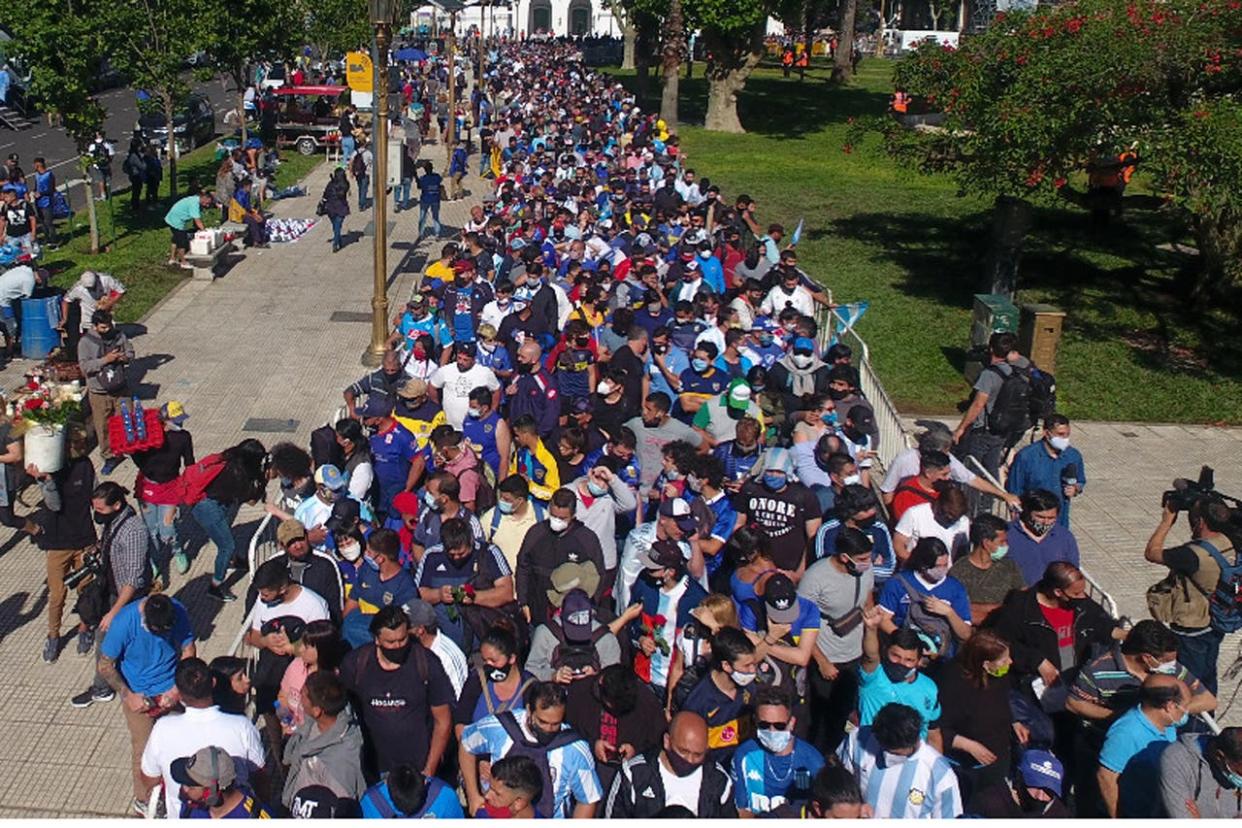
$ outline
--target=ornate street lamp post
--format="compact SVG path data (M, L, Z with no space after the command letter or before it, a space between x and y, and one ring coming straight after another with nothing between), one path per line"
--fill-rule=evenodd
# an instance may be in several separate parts
M372 183L374 188L373 211L374 245L373 262L372 331L370 344L362 357L362 364L375 367L381 363L388 337L387 262L387 209L386 190L388 174L388 101L389 79L388 54L395 7L395 0L369 0L370 17L375 30L376 50L376 81L373 93L373 108L372 137L374 161L374 173Z

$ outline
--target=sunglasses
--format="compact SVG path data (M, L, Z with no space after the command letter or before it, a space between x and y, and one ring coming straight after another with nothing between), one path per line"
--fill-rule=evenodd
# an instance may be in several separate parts
M783 722L763 721L761 720L756 722L757 729L762 730L784 731L788 729L789 725L789 721Z

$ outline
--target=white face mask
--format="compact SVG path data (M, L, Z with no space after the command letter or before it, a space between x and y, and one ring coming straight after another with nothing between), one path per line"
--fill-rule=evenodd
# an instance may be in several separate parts
M855 485L860 485L861 481L861 475L856 473L856 474L847 475L842 481L844 486Z
M909 760L909 756L895 754L887 751L883 751L884 764L886 768L889 768L903 764Z
M602 396L606 397L612 393L614 389L613 385L610 381L604 380L597 384L597 392Z
M1066 450L1070 445L1070 441L1068 437L1052 436L1048 441L1052 448L1059 452Z
M361 556L362 552L362 548L359 543L355 542L347 545L342 544L338 546L338 551L342 558L348 562L356 562Z
M548 517L549 526L554 533L560 533L565 531L568 527L569 521L565 519L556 517Z
M739 687L745 687L753 683L756 677L756 672L743 672L735 670L730 673L733 682Z
M796 354L792 356L792 360L795 365L800 368L805 368L811 365L813 358L811 355L802 355Z

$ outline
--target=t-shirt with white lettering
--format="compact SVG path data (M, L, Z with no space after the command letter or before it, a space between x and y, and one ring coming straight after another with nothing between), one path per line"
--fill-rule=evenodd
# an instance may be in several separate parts
M970 519L964 515L947 527L937 522L931 503L921 503L910 507L903 513L895 528L895 532L910 539L910 549L922 538L931 537L939 538L950 553L952 560L957 560L959 554L969 550Z
M442 366L431 375L429 382L434 388L441 389L440 400L447 422L457 430L461 430L469 409L469 394L474 388L485 387L490 391L499 390L500 384L492 370L476 363L470 370L463 373L454 361Z
M288 616L297 617L307 624L312 621L329 619L329 613L326 601L314 591L304 586L295 586L290 588L300 591L293 599L273 606L268 606L260 601L256 608L252 629L259 631L268 620Z

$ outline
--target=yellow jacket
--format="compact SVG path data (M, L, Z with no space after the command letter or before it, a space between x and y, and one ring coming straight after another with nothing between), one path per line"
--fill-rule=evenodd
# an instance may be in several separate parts
M510 474L517 474L526 479L532 496L541 501L548 502L555 491L561 487L558 465L554 457L543 444L542 440L538 440L534 451L521 446L517 447L510 465Z

